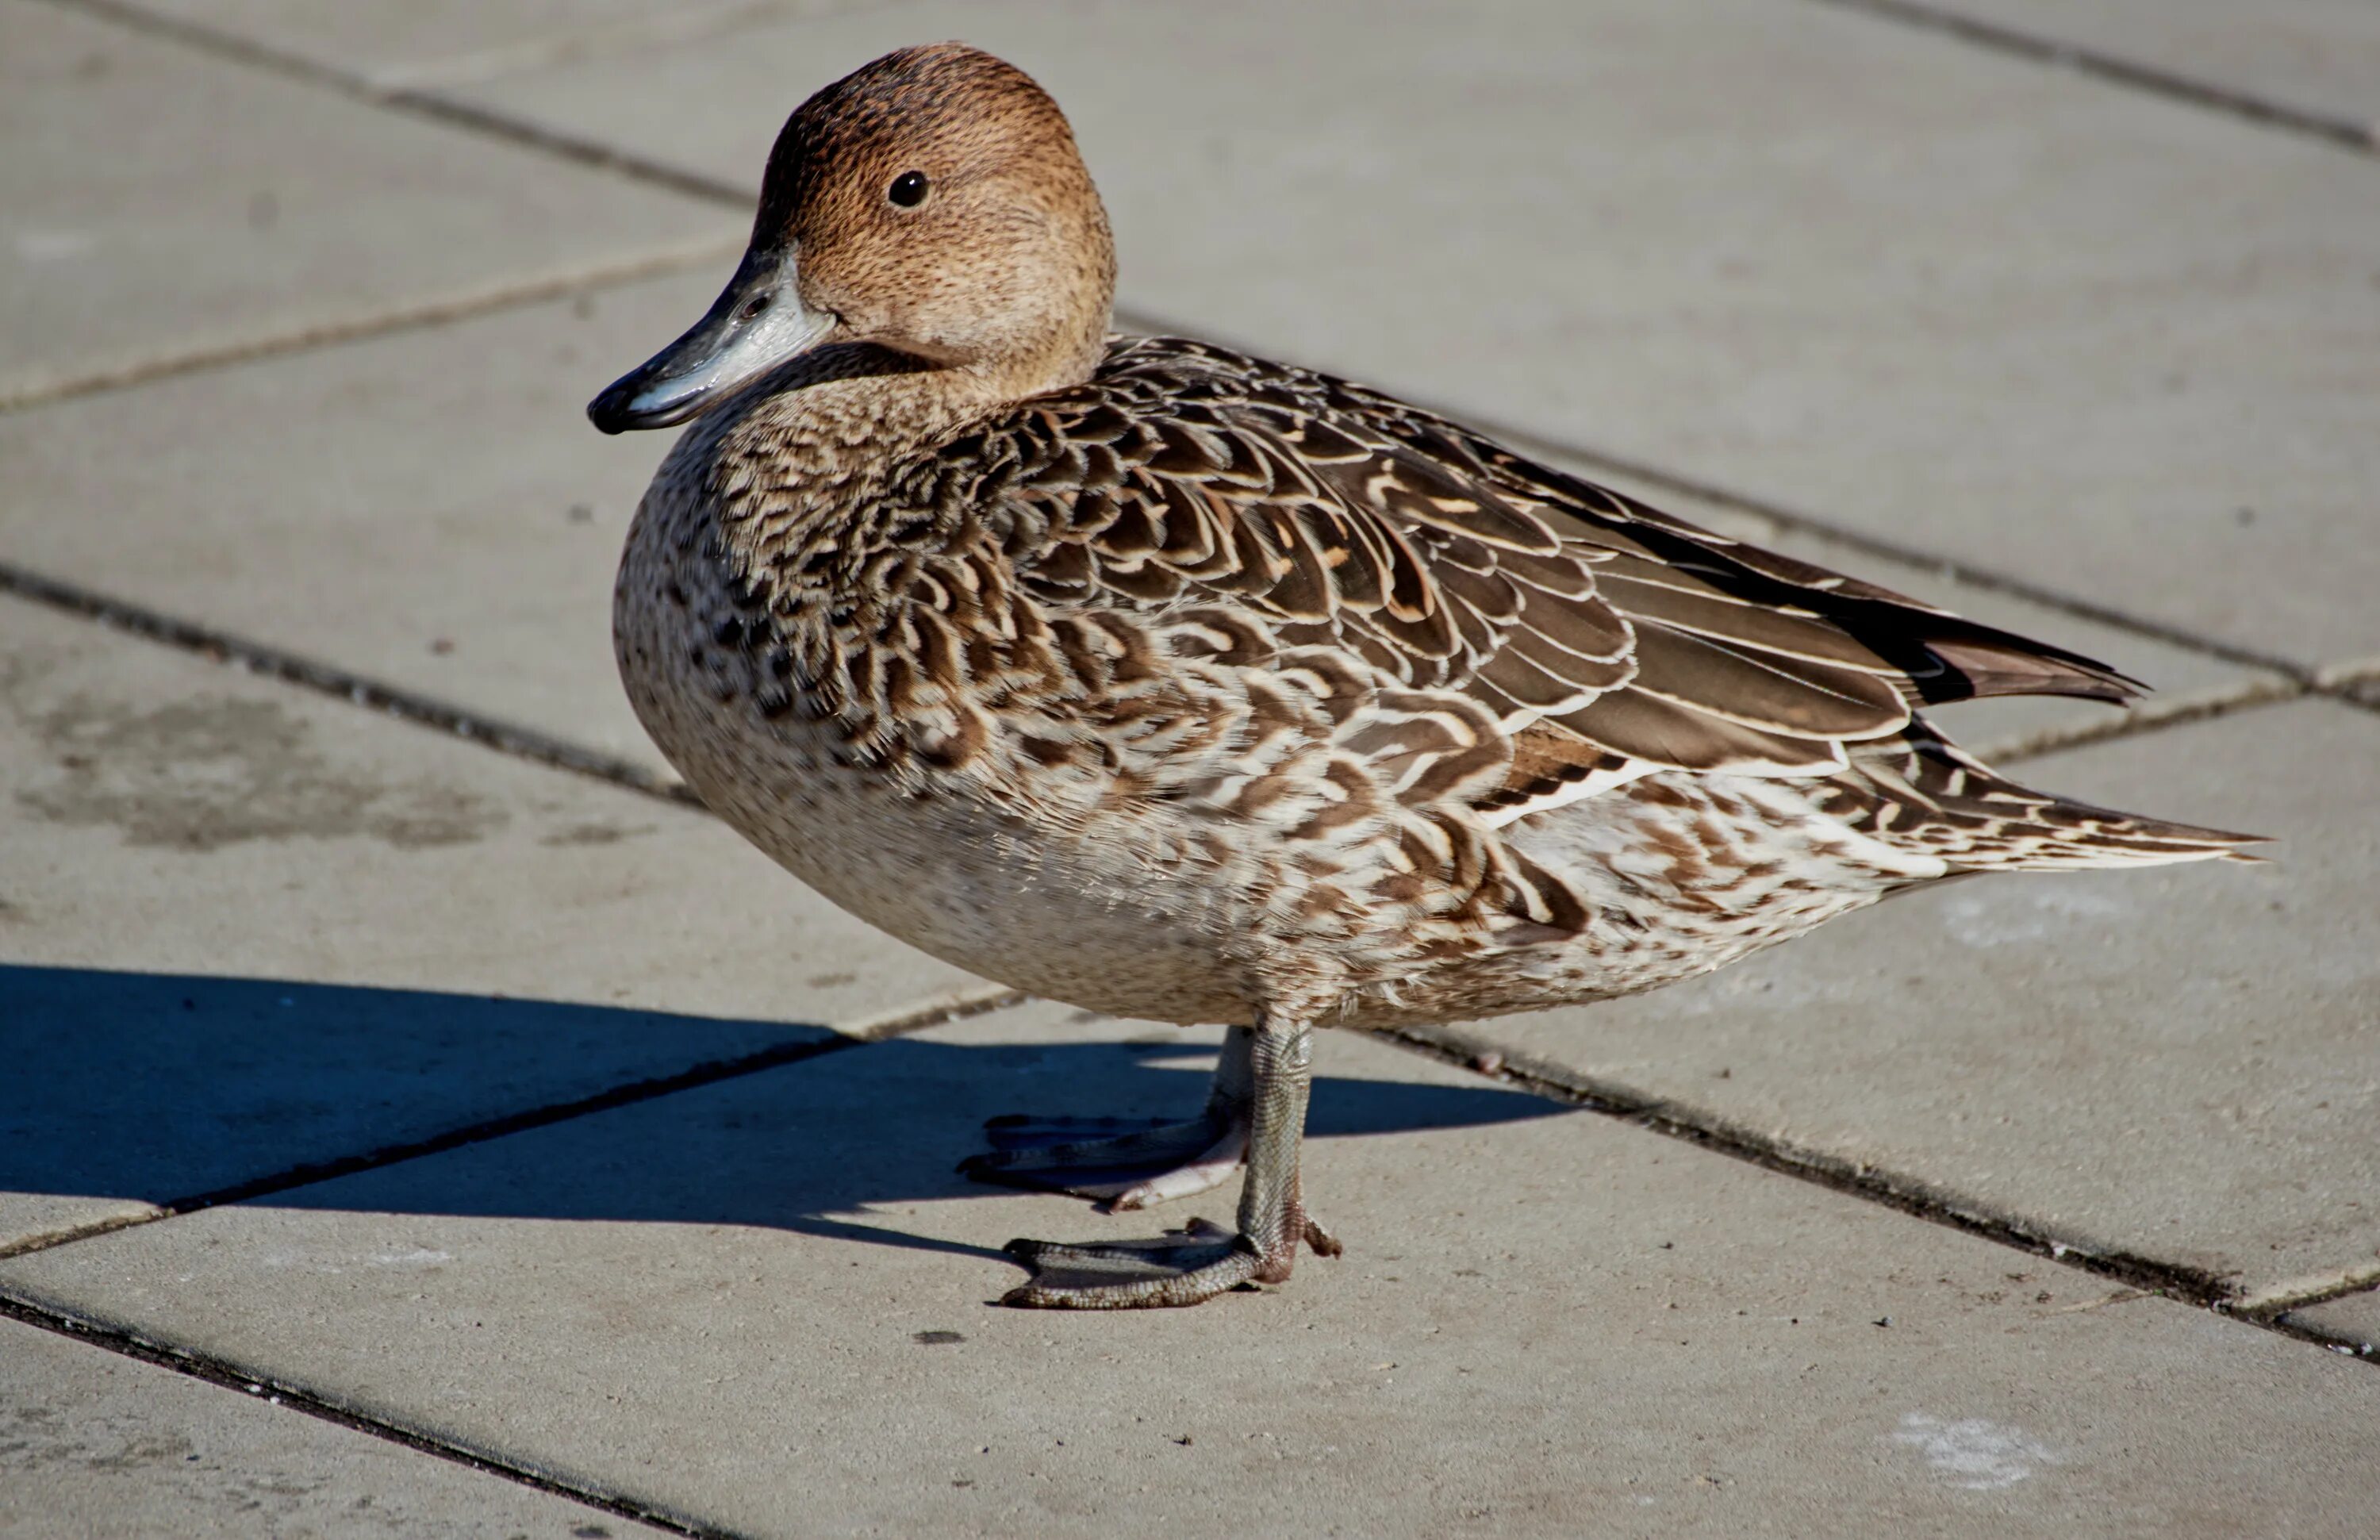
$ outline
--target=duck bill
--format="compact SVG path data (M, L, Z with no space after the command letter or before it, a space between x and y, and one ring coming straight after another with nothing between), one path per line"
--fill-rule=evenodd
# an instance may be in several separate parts
M819 346L834 328L835 317L805 308L798 295L795 253L748 250L735 275L702 319L681 337L601 393L587 407L589 421L605 433L670 427L687 421L777 366Z

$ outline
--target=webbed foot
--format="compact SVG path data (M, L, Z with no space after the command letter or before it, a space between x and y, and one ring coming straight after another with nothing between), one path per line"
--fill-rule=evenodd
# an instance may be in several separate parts
M1342 1252L1337 1241L1305 1216L1300 1195L1298 1158L1310 1078L1310 1032L1294 1019L1234 1031L1227 1044L1209 1117L1220 1103L1245 1109L1226 1162L1220 1143L1170 1174L1179 1183L1184 1172L1228 1174L1245 1147L1247 1169L1235 1231L1201 1219L1156 1239L1072 1244L1016 1239L1004 1249L1032 1267L1034 1278L1002 1296L1002 1304L1038 1308L1103 1309L1191 1305L1242 1286L1287 1280L1301 1243L1331 1257ZM1103 1143L1146 1148L1133 1140L1153 1140L1169 1152L1195 1142L1184 1130L1208 1131L1203 1123L1148 1129ZM1226 1074L1236 1063L1246 1068L1246 1094L1227 1097ZM1127 1191L1160 1190L1163 1177Z
M1337 1256L1342 1249L1338 1242L1310 1219L1302 1222L1302 1235L1288 1242L1288 1255L1269 1256L1248 1236L1196 1218L1185 1228L1154 1239L1076 1244L1018 1239L1002 1248L1034 1268L1033 1279L1002 1296L1003 1305L1043 1308L1105 1309L1195 1305L1230 1290L1285 1279L1299 1239L1322 1255Z

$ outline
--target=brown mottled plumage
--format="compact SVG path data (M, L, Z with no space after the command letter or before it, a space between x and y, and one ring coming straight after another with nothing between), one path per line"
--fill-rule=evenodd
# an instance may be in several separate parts
M1303 1215L1295 1176L1308 1027L1444 1021L1627 994L1708 970L1907 886L1962 872L2129 865L2228 855L2241 838L2071 805L2013 786L1947 743L1917 709L1983 695L2050 692L2120 700L2135 686L2102 664L1689 526L1371 390L1189 341L1107 337L1113 261L1103 212L1060 112L1025 76L983 54L946 44L890 55L806 103L777 141L746 263L701 325L589 407L607 430L695 420L657 475L629 537L614 612L620 666L639 716L705 801L788 868L849 910L955 964L1042 995L1123 1015L1235 1025L1204 1118L1117 1136L1099 1123L1000 1126L979 1174L1069 1187L1133 1207L1214 1185L1247 1156L1241 1226L1114 1247L1017 1246L1038 1274L1013 1301L1065 1306L1191 1303L1244 1280L1286 1278L1299 1239L1336 1249Z

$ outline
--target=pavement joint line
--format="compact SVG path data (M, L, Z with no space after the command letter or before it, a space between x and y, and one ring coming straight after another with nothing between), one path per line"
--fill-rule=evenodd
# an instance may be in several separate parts
M379 83L370 78L204 23L162 15L124 0L48 0L49 4L220 58L345 95L367 104L398 111L489 137L697 199L748 210L754 206L758 190L635 154L609 144L560 132L424 90Z
M2323 694L2352 708L2380 714L2380 687L2366 683L2362 685L2347 685L2325 690Z
M609 783L677 806L703 808L691 789L642 765L561 740L536 729L507 722L304 656L143 606L115 600L97 591L0 560L0 593L202 657L220 665L298 686L535 763Z
M2317 681L2317 689L2324 695L2354 708L2380 712L2380 661L2338 666L2325 670Z
M2368 683L2380 682L2380 658L2330 664L2322 670L2316 682L2324 688L2342 688Z
M150 1204L146 1211L111 1215L101 1219L22 1237L0 1246L0 1260L42 1251L111 1233L170 1217L164 1208Z
M834 18L864 8L882 8L886 0L844 0L834 5L817 0L742 0L738 3L678 6L608 26L549 33L470 53L373 71L362 78L382 90L435 90L468 85L552 66L615 56L638 49L678 46L784 21L810 21Z
M2058 41L1917 0L1812 0L1822 5L1948 36L1974 46L2035 63L2071 70L2115 85L2370 156L2380 152L2380 126L2289 105L2225 86L2141 63L2096 48Z
M2300 1303L2267 1305L2238 1294L2216 1274L2130 1252L2060 1238L2049 1231L1916 1178L1792 1144L1678 1105L1668 1098L1504 1049L1489 1038L1451 1026L1405 1026L1373 1034L1410 1051L1555 1101L1630 1122L1645 1130L2124 1285L2141 1296L2163 1297L2204 1309L2211 1314L2374 1363L2352 1340L2282 1316Z
M2241 1312L2261 1315L2277 1315L2304 1309L2364 1293L2380 1292L2380 1265L2365 1265L2331 1277L2300 1280L2271 1286L2241 1298L2235 1307Z
M2029 734L1980 745L1970 752L1991 764L2014 764L2053 753L2113 741L2143 733L2222 718L2241 711L2299 699L2318 693L2289 680L2252 679L2220 692L2162 703L2154 696L2123 710L2110 712L2095 722L2045 728Z
M940 998L905 1006L871 1018L863 1018L836 1028L840 1035L865 1045L888 1041L938 1025L1027 1004L1033 997L1005 985L988 983L956 990Z
M749 213L757 206L757 189L635 153L598 139L565 133L474 103L418 90L379 91L358 80L362 95L372 104L406 111L434 121L543 152L599 171L615 173L626 178Z
M732 242L714 239L659 254L554 273L343 319L323 321L139 360L80 375L37 381L0 393L0 413L15 413L206 370L441 326L565 297L595 293L715 262L742 249L743 238Z
M434 1458L562 1498L659 1532L700 1540L742 1540L733 1532L617 1494L580 1485L475 1448L378 1417L334 1399L225 1358L152 1339L137 1331L0 1288L0 1317L193 1378Z
M1010 988L993 988L963 992L905 1013L889 1013L858 1036L829 1030L827 1037L783 1042L733 1058L701 1061L674 1073L619 1084L588 1095L512 1112L363 1153L299 1164L276 1172L154 1205L153 1213L115 1216L66 1231L35 1236L0 1249L0 1260L53 1250L94 1237L181 1218L214 1207L253 1201L711 1085L841 1052L878 1045L909 1034L1007 1008L1025 998Z

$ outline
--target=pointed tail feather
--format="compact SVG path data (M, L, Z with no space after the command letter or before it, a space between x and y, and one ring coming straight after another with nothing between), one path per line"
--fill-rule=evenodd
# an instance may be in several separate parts
M2074 870L2220 859L2257 861L2241 847L2265 842L2265 837L2186 825L2072 802L2015 784L1920 724L1904 735L1854 752L1851 775L1838 779L1830 812L1874 838L1939 857L1956 872L1993 870Z

